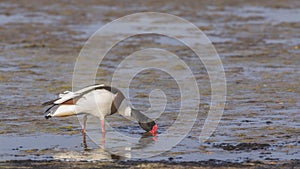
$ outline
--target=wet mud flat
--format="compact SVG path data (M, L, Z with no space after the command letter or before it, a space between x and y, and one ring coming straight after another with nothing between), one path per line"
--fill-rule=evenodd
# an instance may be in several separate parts
M287 169L291 168L296 169L300 168L299 166L300 162L299 160L291 161L287 163L275 164L263 164L260 162L255 162L244 164L240 164L228 162L214 160L198 162L183 162L179 163L177 162L155 161L138 161L116 162L74 162L52 161L33 161L29 160L27 161L23 160L25 161L20 161L0 162L0 167L7 168L17 168L21 167L32 168L46 168L50 169L61 168L131 168L129 169L136 168L143 168L147 169L154 168L168 168L181 169L185 168L206 169L212 168L227 169L236 169L240 168L259 169L277 169L275 168Z
M59 168L83 168L104 167L123 168L182 168L186 167L203 168L217 167L222 168L299 168L300 144L300 87L300 58L300 4L298 0L282 1L277 0L256 2L228 0L220 2L216 1L161 2L157 1L137 2L85 1L67 1L52 3L44 1L10 1L0 1L0 78L1 82L0 123L0 168L32 167ZM125 56L141 47L164 47L184 58L192 69L200 72L197 76L201 95L200 112L193 129L186 138L171 150L155 157L139 160L129 159L110 161L104 158L103 161L92 160L87 162L81 160L93 154L85 150L80 132L80 126L76 117L61 119L53 119L45 121L40 104L55 97L58 92L71 89L73 68L79 52L86 40L99 28L110 21L131 13L144 11L165 12L182 17L193 23L205 33L215 46L222 60L225 69L227 84L227 102L222 120L213 135L204 143L199 143L198 137L209 108L210 98L209 78L204 66L190 58L195 58L190 50L173 40L156 36L136 37L118 45L99 69L97 76L99 83L107 83L115 65L120 62L121 55ZM132 84L136 91L132 95L137 107L141 109L147 108L150 84L151 80L138 76ZM138 136L142 133L137 128L120 125L125 122L117 116L109 119L118 131ZM157 121L163 132L173 123L174 117L170 112ZM175 87L168 83L161 81L161 86L166 86L166 94L177 101L178 94L168 89ZM65 157L53 161L54 156L61 155L80 155L78 159L70 162ZM100 149L89 140L89 149ZM164 74L153 74L157 78L164 78ZM145 76L152 72L144 72ZM178 103L172 107L178 108ZM132 134L132 128L137 132ZM107 151L100 154L107 155Z

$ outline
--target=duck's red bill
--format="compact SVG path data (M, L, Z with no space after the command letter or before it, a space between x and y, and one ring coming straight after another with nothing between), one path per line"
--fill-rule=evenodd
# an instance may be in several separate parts
M157 132L158 126L156 123L152 128L152 130L148 132L152 133L150 134L155 134Z

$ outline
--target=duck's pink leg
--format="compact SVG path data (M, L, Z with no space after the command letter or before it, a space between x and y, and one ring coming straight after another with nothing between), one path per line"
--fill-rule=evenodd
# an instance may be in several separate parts
M105 133L105 123L104 119L99 121L101 122L102 133Z
M87 119L87 115L84 115L83 120L82 129L82 133L86 133L86 125Z
M106 132L102 133L102 138L101 139L100 146L103 150L105 146L105 137L106 133L104 133Z

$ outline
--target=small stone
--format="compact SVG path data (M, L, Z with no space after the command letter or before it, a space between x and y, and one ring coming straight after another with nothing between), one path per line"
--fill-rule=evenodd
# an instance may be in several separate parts
M268 125L274 123L271 121L266 121L266 125L267 123Z

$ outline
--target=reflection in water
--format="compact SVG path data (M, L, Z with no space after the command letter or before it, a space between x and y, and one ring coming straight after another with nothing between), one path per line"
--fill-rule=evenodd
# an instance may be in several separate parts
M153 135L147 132L146 134L145 132L139 140L137 144L133 147L131 148L134 149L142 149L148 146L157 141L158 141L158 139L157 134L155 134Z
M136 144L131 144L131 146L124 147L124 151L127 151L122 156L111 153L106 151L105 148L106 134L102 134L97 144L100 148L89 148L88 142L87 141L87 137L85 133L82 134L83 142L83 152L75 151L70 151L58 153L54 155L54 159L64 160L77 161L111 161L122 160L127 159L132 157L131 152L133 150L143 149L144 148L150 146L158 140L158 139L157 135L153 135L149 133L144 133L140 138ZM118 146L118 144L115 145Z
M86 133L84 132L82 132L83 140L83 146L84 150L88 150L88 147L86 139ZM106 133L102 133L102 135L99 146L100 146L100 148L104 149L105 141L105 137Z

